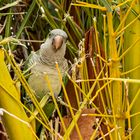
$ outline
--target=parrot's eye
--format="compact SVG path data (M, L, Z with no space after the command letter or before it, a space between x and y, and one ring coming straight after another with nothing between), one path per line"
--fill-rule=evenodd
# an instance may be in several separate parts
M51 33L49 33L48 35L50 38L51 34Z
M49 38L50 38L54 35L51 33L48 34Z

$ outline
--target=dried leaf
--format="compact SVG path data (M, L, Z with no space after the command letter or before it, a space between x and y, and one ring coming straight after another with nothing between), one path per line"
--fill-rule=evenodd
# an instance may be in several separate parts
M82 113L80 117L77 122L77 124L79 128L81 135L83 139L84 140L89 140L95 130L93 128L94 124L95 126L96 120L95 120L96 118L92 116L88 116L87 114L93 114L95 113L95 109L84 109L82 112ZM76 129L75 126L70 136L70 140L79 140L79 137ZM65 116L63 119L66 126L67 129L72 120L72 118L68 116ZM64 132L62 128L61 126L61 133L63 136ZM98 135L97 133L96 136Z

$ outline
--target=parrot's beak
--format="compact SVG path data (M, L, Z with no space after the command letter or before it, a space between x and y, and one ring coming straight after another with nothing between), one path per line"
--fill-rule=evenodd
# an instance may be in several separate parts
M58 35L54 37L52 44L54 48L56 51L61 48L61 47L63 43L63 37L59 35Z

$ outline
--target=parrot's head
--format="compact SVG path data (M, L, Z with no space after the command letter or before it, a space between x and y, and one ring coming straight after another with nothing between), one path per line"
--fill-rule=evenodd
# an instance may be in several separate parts
M51 31L48 35L46 42L41 45L41 47L40 51L41 57L43 57L47 59L47 57L53 57L57 59L58 57L58 59L64 57L66 49L66 44L68 36L67 36L66 32L62 31L64 30L59 29L55 29Z
M55 51L59 50L62 46L66 44L67 39L67 35L63 30L59 29L55 29L53 30L49 33L49 37L48 37L52 42L52 47L54 50Z

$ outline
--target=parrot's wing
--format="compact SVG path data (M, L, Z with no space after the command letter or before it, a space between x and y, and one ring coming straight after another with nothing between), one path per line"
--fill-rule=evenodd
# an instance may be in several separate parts
M28 57L24 63L24 70L22 71L27 71L25 70L30 69L30 67L35 63L35 59L36 60L39 53L39 51L36 52L32 51L30 55Z

